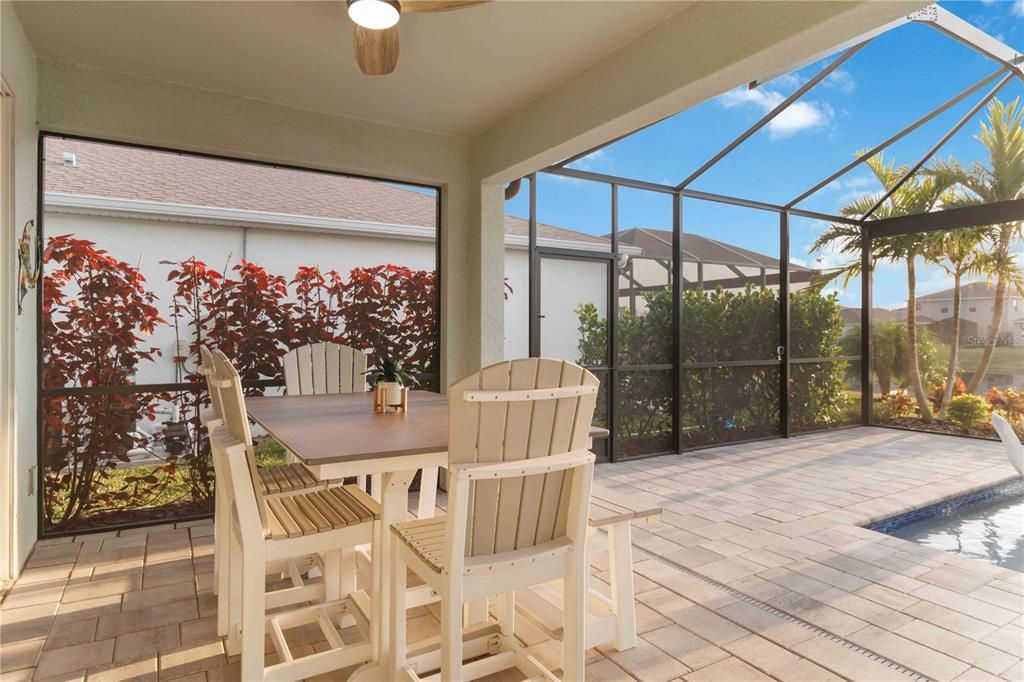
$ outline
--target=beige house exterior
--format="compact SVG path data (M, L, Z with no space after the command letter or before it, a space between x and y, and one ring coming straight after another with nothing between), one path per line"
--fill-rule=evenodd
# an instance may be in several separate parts
M985 345L994 307L995 285L984 282L973 282L963 286L961 290L961 324L960 341L962 347L981 347ZM997 344L1001 346L1024 346L1024 296L1012 289L1007 294L1002 318L999 327ZM917 311L940 325L952 319L953 289L947 289L918 297Z

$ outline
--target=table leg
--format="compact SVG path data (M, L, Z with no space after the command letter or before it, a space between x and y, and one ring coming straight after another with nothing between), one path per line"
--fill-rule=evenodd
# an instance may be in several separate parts
M377 545L374 549L373 564L375 584L372 603L374 622L373 626L378 638L378 663L386 661L390 651L389 644L389 626L388 622L390 594L391 535L390 526L408 519L408 490L416 470L407 470L382 474L381 488L382 496L381 505L382 515L380 537Z
M428 466L421 469L421 480L420 485L417 518L423 519L434 517L436 508L436 497L438 477L438 467L434 466Z

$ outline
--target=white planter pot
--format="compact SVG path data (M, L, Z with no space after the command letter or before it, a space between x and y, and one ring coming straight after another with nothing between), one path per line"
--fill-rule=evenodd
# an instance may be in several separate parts
M379 386L383 388L385 405L392 406L400 405L402 401L402 385L397 382L379 382Z

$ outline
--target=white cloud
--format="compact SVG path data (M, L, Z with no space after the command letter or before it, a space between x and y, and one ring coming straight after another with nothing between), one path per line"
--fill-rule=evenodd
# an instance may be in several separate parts
M790 136L804 130L810 130L829 126L834 118L833 110L827 104L814 102L798 101L794 103L768 124L769 133L774 139L778 139Z
M1011 8L1011 14L1020 17L1024 17L1024 0L1014 0L1013 4Z
M852 188L864 188L873 185L876 181L874 177L863 175L865 176L855 176L850 178L845 181L845 187Z
M784 89L794 90L802 85L807 81L796 72L791 72L778 77L768 82L775 86Z
M803 131L812 130L829 126L834 119L834 112L830 106L821 102L798 100L767 124L771 139L782 139ZM725 93L718 98L718 102L725 108L752 106L766 113L784 101L785 97L777 91L764 87L749 89L741 86Z
M826 78L822 84L826 87L835 88L845 94L849 94L855 91L857 87L857 82L849 72L843 69L837 69Z
M574 162L571 166L583 170L595 172L603 170L609 170L614 164L610 154L606 148L602 148L597 150L586 156Z

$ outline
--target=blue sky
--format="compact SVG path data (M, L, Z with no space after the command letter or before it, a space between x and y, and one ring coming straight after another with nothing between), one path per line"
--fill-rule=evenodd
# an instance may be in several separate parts
M836 72L692 184L694 189L784 204L846 164L857 150L871 147L997 69L996 63L926 26L906 25L876 38ZM829 62L835 55L754 89L737 88L616 143L574 164L578 168L669 184L679 182ZM608 186L553 176L541 176L538 185L538 220L601 236L610 230ZM778 219L775 214L686 199L683 229L772 255L778 255ZM947 9L1024 53L1024 0L940 3ZM901 164L913 164L990 89L986 87L889 148L885 154ZM666 196L633 190L620 193L619 229L642 226L671 229L671 204ZM868 171L860 166L800 204L802 208L832 213L862 193L880 189ZM822 268L836 265L840 260L832 253L809 253L809 246L826 225L816 221L798 218L791 222L791 260ZM964 164L985 158L983 146L974 139L983 111L937 152L938 157L956 156ZM880 267L875 283L875 305L888 307L900 306L906 294L904 267ZM919 281L919 294L948 287L938 268L927 268ZM1024 94L1024 86L1015 78L997 95L1006 102ZM528 211L525 191L507 205L508 212L525 217ZM853 287L840 295L845 304L860 306L859 288Z

